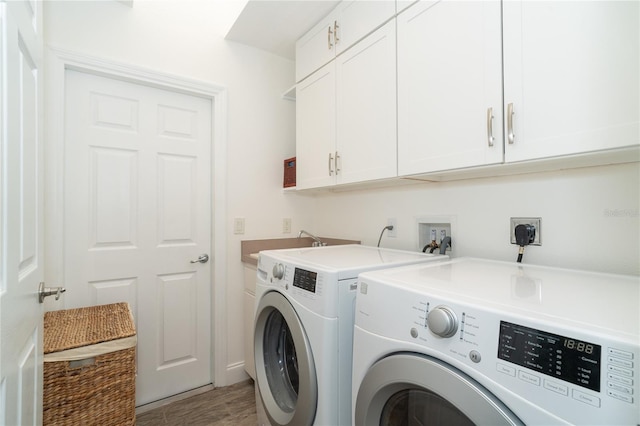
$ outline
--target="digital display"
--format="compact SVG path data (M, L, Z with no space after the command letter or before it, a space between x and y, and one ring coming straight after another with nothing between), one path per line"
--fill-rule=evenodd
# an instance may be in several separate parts
M558 379L595 391L600 393L601 346L591 343L501 321L498 352L498 358Z
M305 270L299 268L295 268L293 286L314 293L316 292L316 287L317 273Z

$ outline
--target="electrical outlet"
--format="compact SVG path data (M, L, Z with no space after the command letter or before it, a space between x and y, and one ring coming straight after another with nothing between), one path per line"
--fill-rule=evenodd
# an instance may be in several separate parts
M535 227L535 237L534 242L530 245L541 245L541 217L511 217L510 220L510 240L511 244L516 244L515 231L516 226L522 224L527 225L531 225Z
M387 226L393 226L393 230L387 230L387 236L389 237L396 238L397 236L397 222L396 218L389 218L387 221Z
M288 234L291 233L291 218L283 218L282 231L284 234Z
M234 234L244 234L245 230L245 219L243 218L234 218Z

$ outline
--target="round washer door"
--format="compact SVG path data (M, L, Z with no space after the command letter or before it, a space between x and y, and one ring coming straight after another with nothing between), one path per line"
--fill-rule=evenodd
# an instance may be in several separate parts
M455 368L429 356L417 354L400 353L379 360L368 370L358 390L355 408L355 425L429 424L466 425L488 424L495 425L524 425L521 421L501 402L485 388L473 379Z
M267 415L272 425L277 426L292 425L311 425L315 417L318 396L316 371L311 348L302 324L292 305L281 293L273 291L267 293L260 299L256 313L255 326L254 349L256 369L256 378L260 395Z

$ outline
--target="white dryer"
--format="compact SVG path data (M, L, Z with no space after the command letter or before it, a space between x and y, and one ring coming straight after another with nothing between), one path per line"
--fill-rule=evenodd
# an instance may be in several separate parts
M354 328L353 375L353 420L355 425L483 424L536 425L640 425L640 279L636 276L622 276L476 259L463 258L441 263L360 274Z
M429 262L449 257L356 245L346 245L301 249L262 251L259 256L256 291L256 311L254 348L258 394L271 425L324 425L328 426L347 425L351 424L351 377L353 321L357 277L360 272L411 264Z

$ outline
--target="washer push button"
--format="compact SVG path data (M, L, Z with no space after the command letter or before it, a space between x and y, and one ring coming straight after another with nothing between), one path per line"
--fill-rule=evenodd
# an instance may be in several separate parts
M615 348L608 348L608 368L607 395L613 398L632 404L634 403L633 389L634 365L634 353Z

